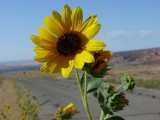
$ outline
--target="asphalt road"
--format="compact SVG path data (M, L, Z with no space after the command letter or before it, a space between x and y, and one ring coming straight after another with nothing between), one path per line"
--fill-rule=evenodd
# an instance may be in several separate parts
M72 102L78 111L78 113L74 116L73 120L87 120L85 110L83 107L81 98L79 90L76 81L72 80L25 80L21 80L17 82L19 83L21 87L30 89L36 96L40 103L42 110L40 114L41 119L44 120L54 120L54 116L53 115L55 111L56 113L57 107L58 106L66 106L67 104ZM126 95L130 102L128 106L122 111L117 113L117 115L121 115L122 116L127 120L160 120L160 91L156 90L152 90L140 88L135 88L135 90L134 94L132 94ZM89 102L92 115L93 116L93 120L97 120L99 119L100 111L98 104L96 100L96 99L91 96L89 96Z

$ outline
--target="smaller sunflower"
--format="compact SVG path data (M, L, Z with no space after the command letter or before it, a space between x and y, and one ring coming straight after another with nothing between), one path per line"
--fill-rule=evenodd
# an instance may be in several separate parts
M58 111L54 114L56 119L57 120L66 119L64 120L71 119L72 116L77 112L75 108L73 108L73 103L68 104L66 107L62 107L58 108Z
M83 68L84 72L85 71L92 76L98 78L104 77L108 72L111 68L108 67L108 63L110 59L110 58L113 54L114 53L110 51L106 51L100 50L101 51L93 52L92 53L93 57L94 56L95 61L92 63L86 63Z
M105 69L110 59L110 58L113 54L113 52L109 51L101 51L103 50L93 53L95 60L95 62L91 65L91 69L96 73L98 73L102 71L104 69Z
M99 32L100 28L100 24L97 23L97 16L95 15L90 16L83 24L83 15L82 8L78 6L72 11L70 7L67 5L65 5L62 12L62 16L56 11L52 11L52 16L49 16L45 17L44 22L46 27L39 27L38 32L38 36L31 36L31 40L37 45L35 49L35 51L37 54L34 59L39 62L43 62L45 64L41 67L40 71L43 73L47 72L56 73L62 71L62 75L66 78L67 78L73 67L80 69L83 68L84 64L86 63L90 63L94 62L94 58L92 54L89 52L101 50L106 46L104 42L100 40L91 39Z

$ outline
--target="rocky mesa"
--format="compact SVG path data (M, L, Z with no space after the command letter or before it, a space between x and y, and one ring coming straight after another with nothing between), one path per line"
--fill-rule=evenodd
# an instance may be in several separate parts
M120 52L115 53L112 57L110 63L110 64L121 65L129 65L144 64L149 64L160 63L160 48L153 48L149 49L137 50L132 51Z

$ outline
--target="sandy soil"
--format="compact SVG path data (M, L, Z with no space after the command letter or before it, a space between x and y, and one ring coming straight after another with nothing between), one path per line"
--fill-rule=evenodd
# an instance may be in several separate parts
M17 90L13 82L14 81L7 80L3 80L1 84L0 85L0 107L1 109L5 109L5 105L9 105L10 106L12 110L10 111L13 111L8 113L10 114L7 114L9 119L10 120L19 120L20 118L20 110L18 104L19 104L18 101L18 95Z

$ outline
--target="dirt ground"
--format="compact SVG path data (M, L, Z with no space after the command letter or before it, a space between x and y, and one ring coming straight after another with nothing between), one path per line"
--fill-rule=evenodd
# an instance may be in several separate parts
M14 82L9 80L3 80L0 84L0 107L1 111L3 108L3 113L7 116L7 120L19 120L20 118L20 110L18 104L19 106L18 99L19 99L18 96L18 92L16 88L16 86ZM11 106L7 108L10 110L7 112L6 108L7 110L6 106ZM2 116L2 110L0 113L1 113L0 115ZM4 119L2 118L1 118L2 120ZM4 120L6 120L5 118Z

